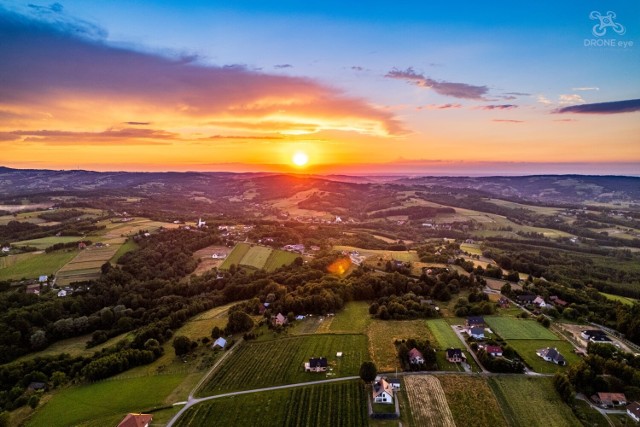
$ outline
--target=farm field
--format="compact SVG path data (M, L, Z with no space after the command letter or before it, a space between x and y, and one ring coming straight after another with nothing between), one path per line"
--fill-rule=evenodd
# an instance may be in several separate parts
M499 199L494 199L488 198L484 200L496 205L516 209L524 209L529 210L542 215L554 216L564 210L560 208L541 206L528 205Z
M333 247L332 249L338 251L349 251L347 252L355 251L359 252L361 256L368 257L382 257L383 261L392 260L396 260L406 262L414 262L419 261L419 257L415 251L395 251L381 250L365 249L349 246L338 245Z
M503 376L490 378L488 382L498 401L509 426L520 427L540 426L551 427L578 427L583 426L575 417L571 410L560 398L553 386L552 378L536 378L520 376Z
M498 427L507 426L507 425L499 405L485 378L467 376L449 375L443 375L438 377L444 391L455 422L457 426Z
M433 338L425 320L386 321L373 319L367 329L367 334L369 341L369 352L379 371L392 371L397 368L401 369L397 355L397 351L395 345L395 340L399 340L412 338L421 339L427 339L434 343Z
M564 356L568 366L580 362L580 357L574 353L574 347L568 342L563 340L559 341L535 340L508 340L508 344L514 349L531 368L537 372L544 373L554 373L559 370L563 370L566 368L545 361L536 354L536 350L548 347L555 348Z
M126 240L118 249L114 255L110 260L111 264L116 264L120 258L122 256L126 253L137 249L138 245L135 241L131 240Z
M366 336L341 334L333 335L316 335L275 339L270 341L252 342L246 343L236 351L233 358L224 363L211 377L199 392L203 396L225 392L324 379L329 376L334 377L358 375L361 362L369 359L366 346ZM327 357L331 371L326 373L304 373L303 363L308 361L310 357ZM336 357L336 352L344 352L341 358Z
M600 294L611 300L618 301L626 305L632 305L638 300L636 300L632 298L622 296L600 292Z
M14 255L7 257L0 258L0 263L4 262L11 265L4 267L0 267L0 280L15 280L23 278L36 278L41 275L49 275L54 273L76 256L78 252L76 249L68 251L58 251L49 253L45 253L33 254L35 253L15 255L18 259L13 259Z
M82 281L95 279L100 276L101 266L106 262L113 258L119 248L119 245L110 245L112 246L97 247L91 246L86 249L79 252L76 257L63 266L56 274L57 279L56 284L60 286L64 286L77 281Z
M15 360L18 362L33 359L37 357L44 357L66 353L73 357L84 355L85 356L90 356L95 352L100 351L104 348L114 345L122 340L130 340L133 336L127 332L109 339L105 342L89 349L86 348L86 343L92 339L91 334L75 337L57 341L49 346L45 349L37 352L30 353Z
M27 259L32 258L43 253L41 252L25 252L27 253L22 253L11 255L4 256L0 257L0 269L7 268L15 265L27 260Z
M411 409L412 416L416 425L421 426L448 427L456 427L453 415L447 402L447 398L440 382L438 378L432 375L413 375L405 377L404 383Z
M37 409L33 417L26 422L27 427L64 427L72 425L101 426L115 425L129 412L144 412L148 410L166 404L165 399L182 380L182 375L158 375L146 377L107 380L91 384L71 387L57 391L48 402Z
M479 244L465 243L461 243L459 248L463 251L473 255L482 255L482 252Z
M238 243L220 266L219 268L223 270L228 270L233 263L237 266L246 267L252 269L263 269L268 272L273 271L285 265L291 264L296 258L300 256L299 254L257 245L253 245L245 243Z
M266 393L255 393L217 399L194 406L181 417L176 424L177 427L215 425L222 425L231 427L260 426L270 427L275 426L365 426L368 419L364 387L357 381L346 381L338 383L318 385L273 391Z
M353 333L366 333L367 328L372 319L369 313L369 303L361 301L347 303L344 308L333 317L327 318L326 317L325 322L332 319L328 324L328 332ZM325 326L324 323L321 328Z
M493 331L505 340L562 340L560 338L544 327L535 320L506 317L486 316L485 321Z
M199 275L207 272L214 268L220 267L220 266L224 261L224 259L213 259L212 255L216 253L222 253L228 255L231 251L229 247L217 245L213 245L199 250L194 253L194 257L200 261L196 269L193 274Z
M49 237L45 237L37 239L20 241L11 243L15 246L29 246L37 248L39 250L43 250L55 244L60 243L65 243L76 242L82 240L83 238L79 236L53 236Z
M463 345L458 337L452 329L452 328L444 319L437 319L433 320L428 320L427 323L429 329L435 339L434 345L437 345L437 349L444 350L450 348L463 348Z

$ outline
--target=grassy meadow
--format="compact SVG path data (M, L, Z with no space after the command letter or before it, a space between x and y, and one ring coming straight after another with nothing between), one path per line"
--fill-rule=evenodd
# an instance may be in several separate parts
M231 391L250 389L301 382L312 381L334 377L358 375L361 362L369 359L364 335L351 335L347 334L325 335L316 334L304 336L284 338L267 341L248 342L238 349L231 359L227 361L214 373L206 384L199 390L199 394L204 396ZM327 357L330 370L326 373L305 373L303 365L312 357ZM336 357L336 352L344 352L341 358Z
M77 255L78 251L76 249L67 251L57 251L49 253L33 253L13 255L6 257L0 258L0 263L5 263L0 265L0 280L16 280L24 278L36 278L42 275L48 275L53 274L66 264Z

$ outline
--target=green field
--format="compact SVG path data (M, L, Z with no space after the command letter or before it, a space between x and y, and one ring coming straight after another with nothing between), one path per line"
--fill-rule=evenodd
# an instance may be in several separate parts
M220 266L220 270L228 270L233 265L244 267L250 269L263 269L269 273L283 266L291 264L296 258L300 256L299 254L267 247L245 243L238 243Z
M199 404L189 409L177 422L176 427L222 425L230 427L236 426L241 427L252 426L256 427L287 426L366 426L368 419L364 386L358 381L346 381L338 383L303 387L222 398Z
M468 376L452 375L440 375L438 377L446 396L447 402L452 413L455 422L457 426L469 426L506 427L507 425L498 402L487 382L486 378Z
M574 348L568 341L530 340L508 340L508 343L534 371L542 373L554 373L559 370L564 370L565 368L550 362L546 362L536 354L536 350L549 347L558 349L567 362L567 367L580 362L580 357L574 353Z
M292 264L296 258L300 257L300 254L295 253L281 250L273 250L265 263L263 267L265 271L270 272L274 271L284 266Z
M27 246L34 247L40 250L43 250L55 244L60 243L67 243L76 242L83 239L82 237L76 236L53 236L51 237L46 237L37 239L20 241L18 242L13 242L12 245L17 246Z
M125 242L125 243L121 245L113 256L110 261L112 264L116 264L120 258L121 257L126 253L135 250L139 247L137 243L130 239Z
M527 319L521 319L509 317L505 317L487 316L485 321L493 331L501 337L506 340L562 340L535 320Z
M17 255L21 258L16 262L9 266L4 268L0 268L0 280L15 280L25 278L36 278L41 275L49 275L53 274L72 259L75 257L78 252L77 250L72 250L68 251L58 251L49 253L33 254L27 256Z
M502 408L503 413L509 426L522 427L542 426L547 427L581 427L582 425L575 417L571 410L560 398L553 386L551 378L535 378L520 376L502 376L489 378L489 384Z
M617 295L600 292L600 294L611 300L618 301L626 305L632 305L638 301L632 298Z
M198 393L204 396L230 391L250 389L344 376L358 375L361 362L369 359L364 335L355 335L339 334L337 335L313 335L287 338L258 342L249 342L240 347L230 360L225 363L214 374ZM306 373L302 364L312 357L327 357L331 371L324 373ZM336 352L344 352L341 358L336 357Z
M436 341L437 349L444 350L450 348L464 348L463 344L447 322L443 319L437 319L433 320L428 320L427 323L428 327Z
M332 319L328 326L328 332L353 333L365 333L368 326L372 319L369 313L369 303L362 301L347 303L343 309L332 318L325 318L325 322Z
M34 416L27 421L26 426L31 427L63 427L82 424L84 426L115 426L128 412L145 412L155 407L162 406L166 398L171 392L183 379L183 375L157 375L153 376L125 379L107 380L91 384L71 387L59 391L45 404L38 408Z
M460 243L460 249L463 251L473 255L482 255L482 251L479 244L462 243L461 245Z
M254 268L259 270L263 268L267 261L273 250L273 249L267 247L259 246L252 246L242 259L241 265Z
M244 257L251 247L251 245L247 243L238 243L229 254L219 268L223 270L227 270L233 265L238 266Z
M41 254L38 252L27 252L13 255L9 255L0 257L0 269L7 268L13 266Z

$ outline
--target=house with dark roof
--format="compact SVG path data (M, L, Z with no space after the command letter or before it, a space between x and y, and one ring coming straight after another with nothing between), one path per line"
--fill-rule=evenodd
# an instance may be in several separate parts
M521 294L523 295L518 295L516 298L519 303L524 304L531 304L537 297L536 295L532 294Z
M461 349L447 349L446 352L446 357L449 362L454 363L460 363L466 361L466 357L462 351Z
M309 362L305 362L304 365L305 372L326 372L328 367L328 363L326 357L315 358L313 357L309 359Z
M117 427L149 427L150 424L153 418L153 416L149 414L136 414L130 413L119 423Z
M410 363L413 364L420 364L424 363L424 357L422 353L417 349L415 347L410 350L408 354Z
M639 422L640 422L640 402L634 402L630 404L629 404L626 409L627 413L634 421Z
M401 387L401 383L399 378L390 378L392 379L387 379L388 383L389 383L393 390L399 390Z
M42 382L32 382L28 385L27 390L32 391L46 390L46 383Z
M554 363L560 366L566 365L566 362L563 356L559 352L556 348L546 347L548 348L536 350L536 354L544 360L548 362Z
M476 339L484 339L485 337L484 332L484 328L480 327L473 327L468 330L469 337L470 336Z
M580 336L584 339L588 341L589 341L594 337L606 337L606 333L604 331L600 330L582 330Z
M465 325L468 329L469 328L479 327L484 328L485 324L484 318L481 316L470 316L466 318Z

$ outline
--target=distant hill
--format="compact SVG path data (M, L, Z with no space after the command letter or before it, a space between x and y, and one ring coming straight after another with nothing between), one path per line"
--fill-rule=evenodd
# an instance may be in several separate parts
M242 198L248 192L254 192L256 200L265 200L289 197L298 192L313 190L330 195L330 200L365 198L374 194L379 197L408 188L422 191L443 193L455 189L468 189L487 196L546 203L623 202L640 202L640 178L620 176L547 175L514 177L356 177L336 175L320 176L273 174L186 172L98 172L79 170L62 171L0 168L0 197L7 199L13 196L24 195L107 192L117 194L152 196L158 194L202 195L210 198L233 197Z

